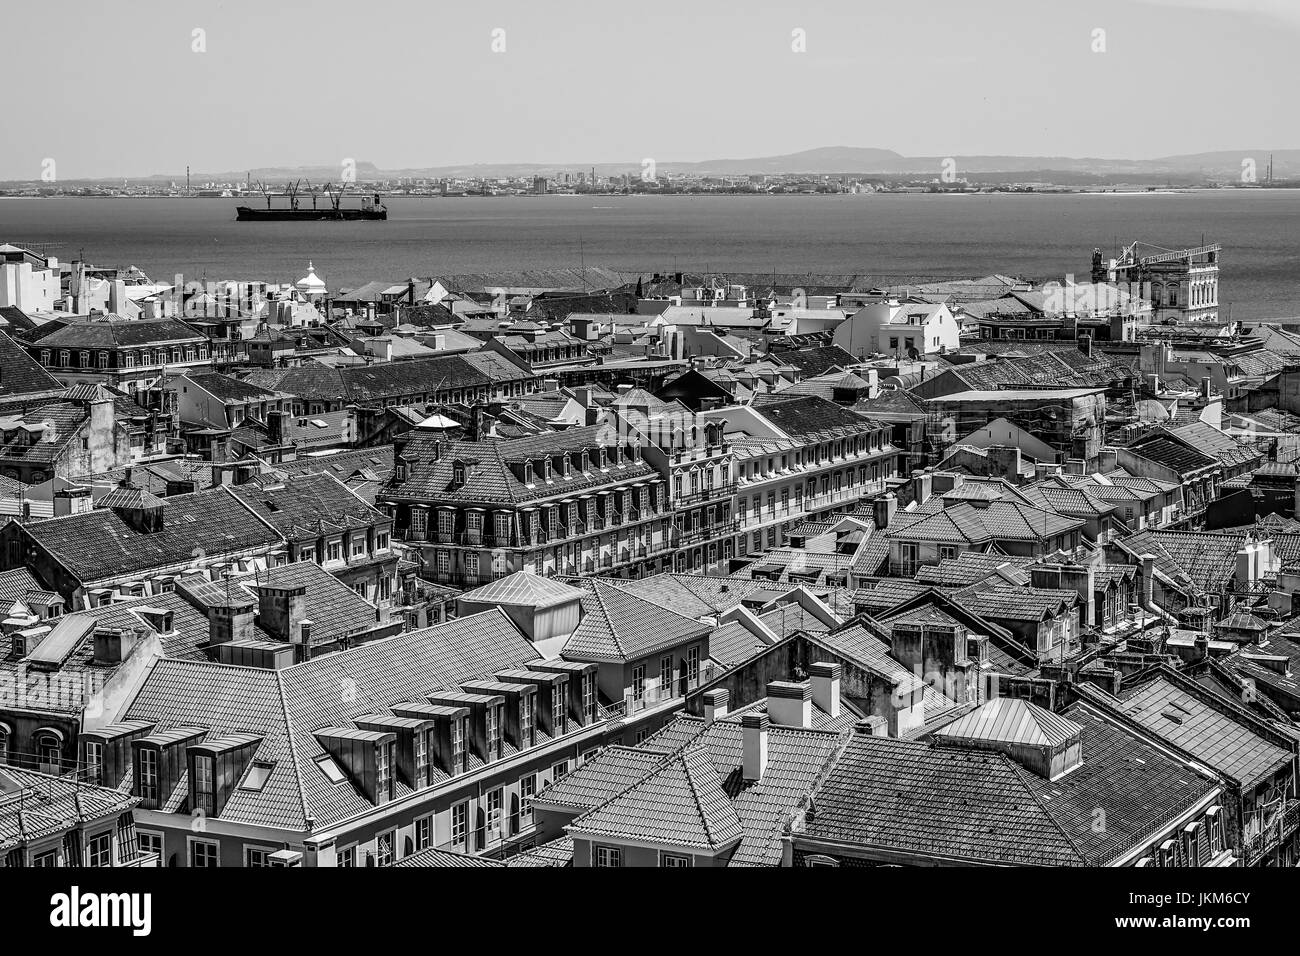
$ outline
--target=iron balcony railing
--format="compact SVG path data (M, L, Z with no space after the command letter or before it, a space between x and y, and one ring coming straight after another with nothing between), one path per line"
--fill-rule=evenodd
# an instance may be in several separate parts
M711 501L719 501L727 499L734 495L738 486L735 481L729 481L724 483L695 491L674 496L674 502L679 507L690 506L699 503Z
M1246 838L1242 855L1247 866L1252 866L1264 855L1284 842L1295 832L1300 821L1300 800L1288 800L1263 823L1258 832Z

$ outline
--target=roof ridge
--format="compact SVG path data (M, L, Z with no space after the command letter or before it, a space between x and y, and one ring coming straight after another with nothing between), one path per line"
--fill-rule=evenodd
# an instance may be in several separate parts
M283 683L281 670L275 670L275 682L285 720L286 734L286 745L288 749L290 761L301 802L305 828L309 830L313 827L315 820L306 792L298 762L298 750L296 742L296 730L285 692Z
M1026 776L1027 772L1015 761L1003 754L997 755L1009 766L1021 785L1029 795L1039 809L1065 841L1072 850L1085 865L1093 862L1089 858L1065 830L1031 784Z

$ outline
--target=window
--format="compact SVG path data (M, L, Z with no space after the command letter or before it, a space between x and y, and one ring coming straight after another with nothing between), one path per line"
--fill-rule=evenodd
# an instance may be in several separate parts
M520 697L520 732L519 747L524 748L534 746L534 716L530 698Z
M688 649L687 659L688 681L693 686L698 683L700 675L700 649L697 645Z
M356 868L356 844L340 849L337 856L337 866L341 867Z
M392 831L378 835L376 843L376 862L379 867L391 866L394 860L394 854L395 832Z
M364 536L355 536L352 541L352 558L364 557L366 553L366 540Z
M468 801L454 805L451 809L451 842L453 846L465 846L467 837L468 811Z
M459 718L452 721L451 730L451 747L452 751L451 772L455 774L463 771L465 764L465 733L464 718Z
M671 655L667 655L661 658L660 667L660 698L666 698L672 696L673 690L673 659Z
M190 839L189 862L190 867L207 868L214 868L219 866L219 847L217 843L204 840Z
M599 845L593 847L592 867L622 867L622 852L621 848Z
M566 703L567 681L560 681L552 686L552 725L554 734L559 735L567 732L567 712Z
M532 821L532 814L531 801L536 791L536 774L530 774L521 778L519 783L520 797L520 817L522 822L525 826Z
M58 867L57 855L57 851L51 850L37 855L32 858L32 867L53 868Z
M489 760L496 759L500 756L501 746L501 715L499 706L491 705L486 708L486 732L487 754Z
M410 513L410 525L411 537L418 539L425 539L428 514L425 509L416 507L412 509Z
M61 745L58 737L51 733L45 733L37 736L37 747L41 772L57 774L61 772Z
M692 866L692 860L690 856L664 853L661 856L661 866L665 868L688 868Z
M554 764L552 768L552 776L553 782L558 781L568 774L568 760Z
M583 712L589 720L594 720L596 713L596 702L595 695L596 679L594 674L585 674L582 678L582 700Z
M143 800L156 802L159 798L158 763L158 752L150 748L141 748L139 751L140 795Z
M378 744L376 748L376 792L386 798L391 797L392 789L392 750L389 744Z
M102 744L98 742L86 741L85 746L86 778L87 782L98 785L102 783L103 778L102 769Z
M426 816L416 820L414 824L414 838L415 850L420 851L426 849L431 845L432 825L432 816Z
M245 847L245 866L252 868L266 868L270 866L269 857L271 852L269 849L261 847Z
M332 561L339 561L342 559L341 544L339 541L333 541L328 544L327 553L327 560Z
M600 748L593 748L581 754L580 765L588 762L596 757L600 752Z
M956 546L940 545L938 551L940 560L956 559L958 550Z
M379 532L376 538L376 551L383 551L389 549L390 536L388 532Z
M215 814L214 764L214 757L200 754L194 757L195 782L194 786L197 806L209 814Z
M639 664L634 667L632 671L632 694L634 702L639 702L643 700L645 695L645 673L646 669L644 664Z
M413 739L414 761L414 783L417 788L425 785L427 778L428 756L428 733L421 731L415 733Z
M488 792L486 802L486 826L490 840L500 831L502 816L502 804L503 792L501 788L497 788Z
M157 855L160 867L163 863L164 841L163 834L158 832L138 831L137 836L138 847L141 854L151 853Z
M107 831L90 839L86 845L86 867L112 867L112 831Z

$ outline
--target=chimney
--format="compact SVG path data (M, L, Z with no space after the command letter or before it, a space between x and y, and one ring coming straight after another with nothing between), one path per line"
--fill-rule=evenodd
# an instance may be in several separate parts
M121 280L115 280L110 284L108 296L107 310L109 313L121 315L126 300L125 289L125 282Z
M818 662L810 665L809 669L813 704L832 718L839 717L840 710L841 665L833 662Z
M742 759L743 779L748 782L759 781L765 772L767 761L769 718L767 714L759 713L747 713L742 716Z
M132 630L113 628L101 628L94 631L94 663L101 665L120 664L128 657L134 647L139 636Z
M1211 394L1211 379L1208 375L1201 378L1201 388L1200 390L1202 399L1209 401Z
M887 722L884 718L877 715L873 715L857 720L854 725L854 733L866 736L888 736L888 727Z
M1253 543L1248 543L1236 552L1236 565L1235 574L1237 587L1245 587L1253 584L1256 579L1255 556L1255 551Z
M209 608L208 617L209 647L227 643L241 643L253 640L254 612L254 602L250 599L246 600L232 596L224 606L213 606Z
M729 693L726 689L719 688L706 691L703 696L704 704L704 719L706 725L710 725L716 720L726 715L728 711Z
M768 714L772 723L809 729L812 722L812 686L810 681L799 682L773 681L767 684Z
M1081 352L1086 356L1092 358L1092 336L1088 334L1078 335L1078 345Z
M1145 554L1141 556L1142 568L1143 607L1148 608L1152 606L1154 593L1153 584L1154 584L1155 556L1151 554Z
M888 528L897 509L897 499L891 492L873 500L873 515L876 528L883 530ZM1300 500L1300 487L1298 487L1297 496Z
M283 444L285 440L284 436L285 432L284 425L287 418L287 413L281 410L273 410L268 413L267 420L267 426L268 442L273 445Z
M286 643L300 644L305 615L305 586L277 587L262 585L257 587L259 606L257 621L275 640Z

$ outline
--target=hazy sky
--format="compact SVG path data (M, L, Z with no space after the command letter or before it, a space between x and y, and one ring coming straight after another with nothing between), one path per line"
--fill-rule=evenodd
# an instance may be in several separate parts
M883 147L908 155L1016 154L1140 158L1223 149L1267 150L1296 147L1294 48L1300 31L1300 0L692 0L366 0L66 0L57 4L6 2L0 8L8 113L0 139L0 179L38 179L45 158L55 159L58 178L236 170L269 165L333 165L348 156L386 169L482 162L660 162L768 155L830 145ZM795 29L806 31L806 53L791 50ZM492 52L495 29L505 30L505 52ZM1105 53L1092 52L1097 28L1105 30ZM194 52L196 28L205 31L206 52Z

